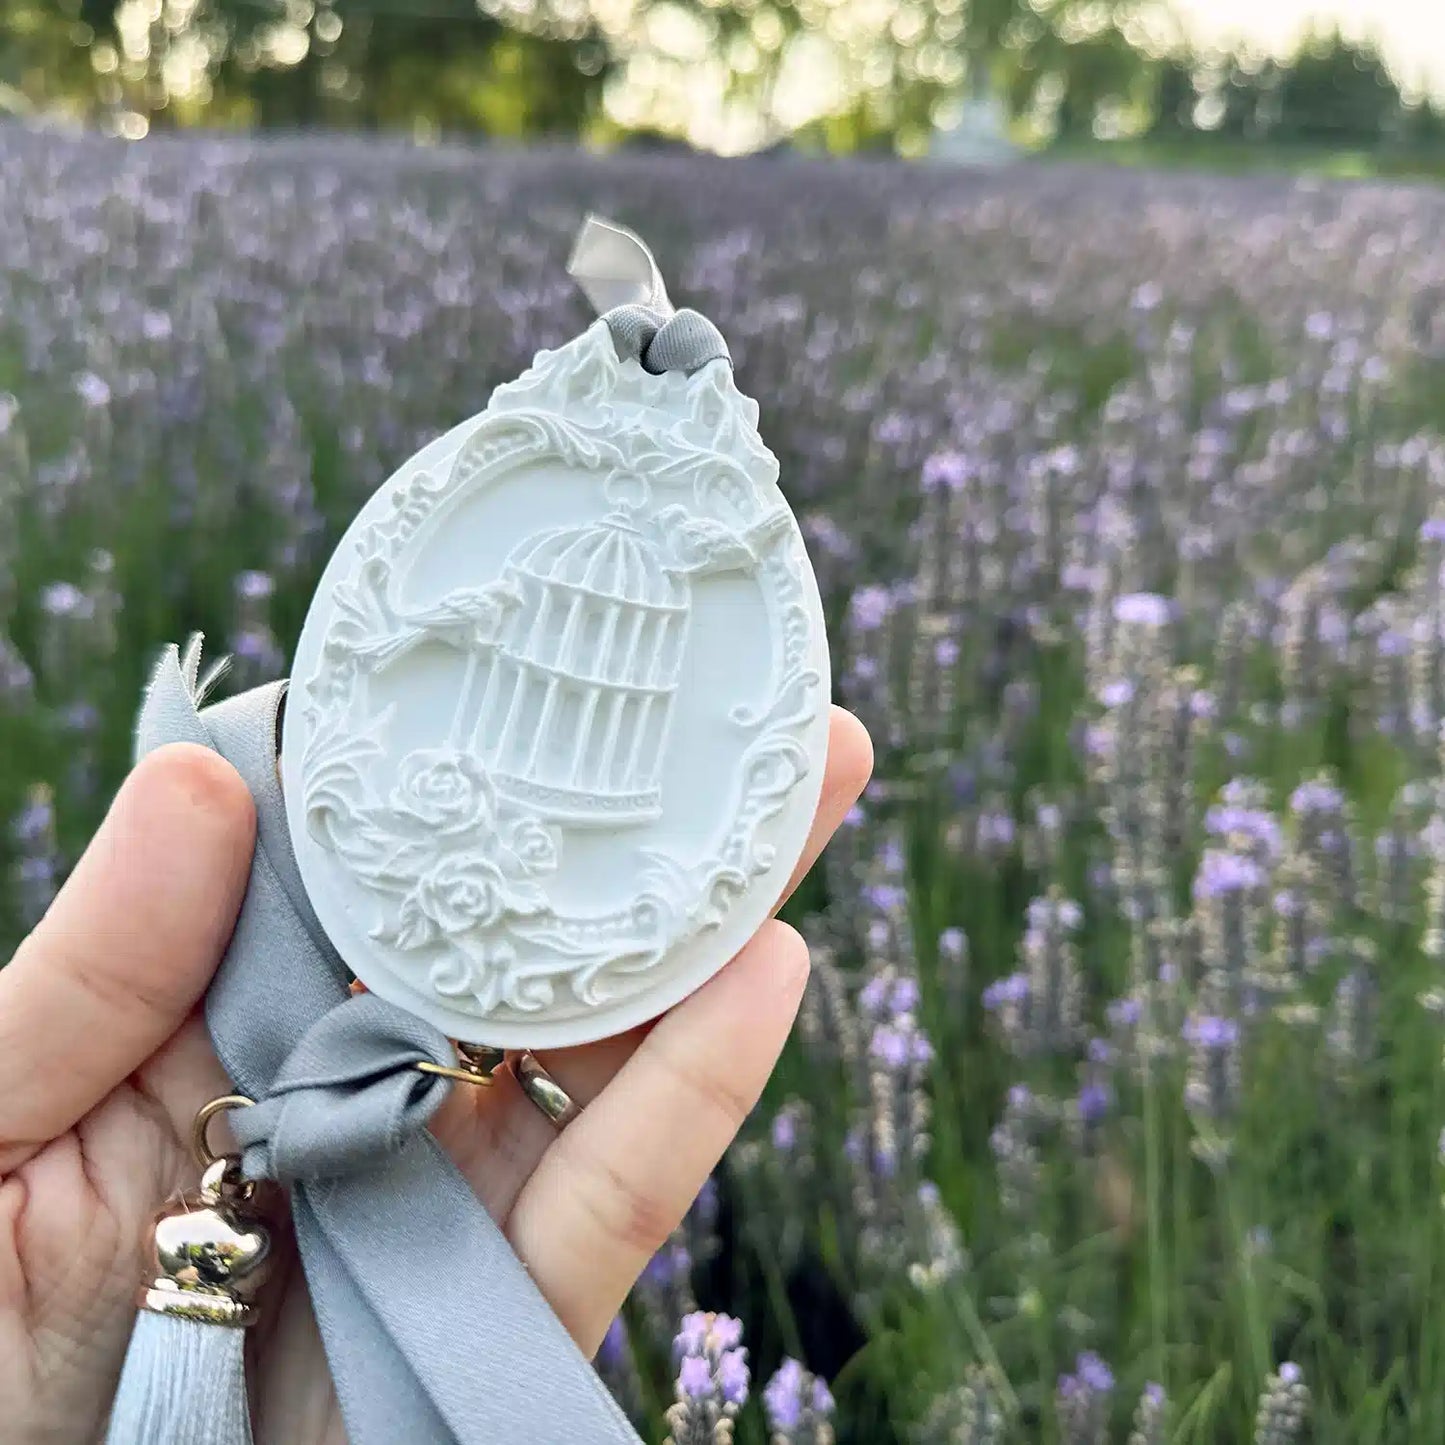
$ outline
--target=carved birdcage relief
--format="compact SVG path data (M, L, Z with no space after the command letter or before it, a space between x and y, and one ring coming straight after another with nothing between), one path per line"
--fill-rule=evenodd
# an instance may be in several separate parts
M518 544L503 571L515 599L494 644L469 658L452 734L482 762L500 793L550 822L619 826L650 821L661 812L660 776L686 640L690 605L690 582L638 528L629 509L620 506L597 523L547 532Z

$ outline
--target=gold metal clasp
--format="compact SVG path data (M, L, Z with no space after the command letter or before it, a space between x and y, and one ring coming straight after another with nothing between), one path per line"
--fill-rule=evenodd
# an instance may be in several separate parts
M421 1060L414 1067L419 1071L480 1087L490 1087L494 1082L493 1073L505 1060L505 1053L501 1048L457 1042L458 1066L452 1067Z
M417 1071L478 1087L490 1087L494 1082L492 1075L505 1061L505 1051L490 1046L471 1044L453 1040L459 1061L455 1067L438 1064L429 1060L420 1061L413 1065ZM355 979L350 986L351 994L358 995L367 992L366 985Z
M207 1135L211 1120L227 1109L252 1106L253 1101L241 1095L227 1095L211 1101L199 1110L192 1127L191 1148L204 1169L199 1189L173 1200L154 1220L148 1283L141 1289L138 1304L149 1311L214 1325L245 1328L256 1320L255 1294L264 1281L271 1252L270 1234L251 1206L258 1185L242 1176L238 1156L214 1153Z

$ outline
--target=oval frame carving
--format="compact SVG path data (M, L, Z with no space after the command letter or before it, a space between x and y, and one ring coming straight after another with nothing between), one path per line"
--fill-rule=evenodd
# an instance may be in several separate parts
M298 648L282 760L290 827L301 872L324 928L366 986L465 1040L510 1047L567 1045L621 1031L667 1008L714 973L766 917L802 849L817 801L826 748L829 683L821 604L797 527L777 487L778 465L757 434L757 405L737 392L728 364L714 361L691 378L649 375L635 361L619 362L605 324L599 321L565 347L540 354L522 378L496 390L486 410L406 462L356 519L322 579ZM404 603L397 573L456 502L541 461L578 472L643 479L659 499L669 563L682 576L734 569L752 574L765 602L773 651L763 705L731 708L727 718L746 738L731 791L732 806L696 857L646 849L635 893L605 913L569 917L555 908L545 888L564 843L563 829L529 813L514 793L502 798L479 759L461 746L416 750L401 759L390 787L379 782L389 757L389 713L371 705L368 681L441 614ZM465 624L483 645L514 604L505 573L462 597ZM372 911L363 932L356 917L363 897Z

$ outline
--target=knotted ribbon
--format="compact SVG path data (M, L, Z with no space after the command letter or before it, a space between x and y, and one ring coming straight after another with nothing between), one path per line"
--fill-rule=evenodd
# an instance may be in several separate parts
M415 1069L417 1061L454 1062L452 1047L438 1030L374 995L351 995L349 972L324 933L308 901L294 857L276 764L278 720L285 684L271 684L203 710L198 637L183 652L167 648L151 680L138 722L138 755L175 740L213 748L237 767L257 803L258 832L250 883L230 945L207 996L206 1017L218 1053L237 1089L258 1102L231 1115L248 1176L275 1178L288 1186L297 1241L351 1445L637 1445L638 1437L532 1281L472 1188L424 1127L450 1085ZM636 356L649 371L692 370L729 354L716 328L696 313L673 311L650 251L633 233L589 217L569 268L608 323L621 356Z
M450 1081L415 1068L422 1061L455 1067L455 1053L446 1037L433 1026L368 993L321 1015L296 1044L265 1096L252 1107L238 1112L231 1124L248 1178L268 1178L288 1184L307 1179L336 1178L372 1169L399 1151L424 1128L447 1094Z
M713 359L730 360L728 346L713 322L691 309L674 310L662 276L650 249L634 232L595 216L588 216L580 231L566 269L608 325L619 357L638 359L646 371L656 374L672 371L692 372Z

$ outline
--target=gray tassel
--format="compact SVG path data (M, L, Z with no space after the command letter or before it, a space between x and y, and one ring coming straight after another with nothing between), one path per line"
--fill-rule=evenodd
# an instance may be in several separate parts
M231 1326L204 1323L142 1309L128 1349L106 1439L108 1445L253 1445L244 1368L245 1330Z
M253 1445L245 1375L245 1334L255 1315L252 1299L263 1278L270 1253L269 1234L246 1208L257 1186L242 1179L235 1156L213 1158L205 1145L205 1123L218 1108L250 1103L234 1095L208 1105L198 1117L198 1152L207 1164L198 1193L181 1195L158 1216L153 1229L151 1280L140 1293L141 1308L126 1356L106 1438L106 1445Z

